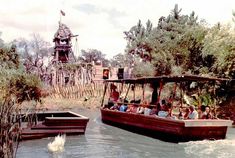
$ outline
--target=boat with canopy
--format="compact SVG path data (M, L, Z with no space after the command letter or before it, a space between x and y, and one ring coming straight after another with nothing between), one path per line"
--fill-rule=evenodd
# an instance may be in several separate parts
M206 77L191 75L182 75L180 76L164 76L144 78L129 79L113 80L104 80L104 94L102 99L101 108L101 118L103 122L108 124L126 129L130 131L142 134L156 138L166 141L175 142L181 142L195 140L201 140L208 139L213 140L226 138L227 128L232 125L232 121L223 119L185 119L161 117L157 115L148 115L136 113L128 112L124 112L117 110L113 110L105 104L105 98L107 98L107 92L110 92L110 87L112 88L113 84L118 85L122 94L123 88L127 84L126 93L123 100L127 98L130 88L133 92L134 100L136 96L134 88L138 86L142 88L142 100L145 100L145 93L146 85L150 85L153 87L157 87L157 92L156 90L151 94L156 96L155 102L148 103L148 107L149 106L155 107L160 101L162 90L165 84L170 83L176 84L173 87L174 94L170 97L171 103L175 98L175 94L177 86L180 90L180 99L178 99L179 104L179 108L184 108L183 91L185 83L193 84L191 83L199 83L203 84L210 83L216 85L216 83L228 82L229 79L220 78ZM136 104L137 103L125 103L117 101L115 104L124 104L128 105L133 104L139 107L146 107L146 103L144 102ZM154 96L152 96L153 100Z

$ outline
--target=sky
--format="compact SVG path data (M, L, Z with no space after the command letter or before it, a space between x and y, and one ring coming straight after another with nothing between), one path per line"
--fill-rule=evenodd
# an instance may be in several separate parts
M205 19L207 23L211 26L217 22L226 23L232 22L232 12L235 11L235 0L0 0L0 31L2 33L1 37L6 43L18 38L23 38L30 39L32 34L35 33L40 34L44 40L50 42L52 47L54 42L52 42L54 34L58 28L58 22L60 19L60 10L65 11L65 16L62 16L61 21L67 25L71 30L73 34L79 34L77 44L73 46L76 51L76 55L78 55L82 49L96 49L101 51L109 58L119 53L123 53L125 51L126 43L123 32L129 30L132 26L136 25L139 19L145 24L149 18L156 27L159 17L168 15L177 3L181 9L182 7L182 14L190 14L193 10L200 19Z

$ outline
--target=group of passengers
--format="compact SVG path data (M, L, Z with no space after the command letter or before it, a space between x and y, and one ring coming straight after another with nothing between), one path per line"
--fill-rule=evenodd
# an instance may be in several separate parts
M176 119L213 119L210 108L211 107L202 105L200 108L199 113L192 104L191 106L184 108L179 108L179 114L177 115L172 114L173 107L171 101L162 100L160 101L155 105L149 105L146 101L141 104L141 100L140 99L136 100L132 100L129 102L126 98L126 97L123 98L119 97L119 92L117 92L117 88L115 85L111 85L111 90L110 97L108 103L108 105L106 105L106 108L113 110L130 113L134 113L148 115L156 115L159 117L169 118Z

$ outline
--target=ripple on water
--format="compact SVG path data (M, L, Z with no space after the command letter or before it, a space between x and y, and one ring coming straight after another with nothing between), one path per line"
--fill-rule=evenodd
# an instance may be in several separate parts
M235 139L227 139L223 140L217 140L213 141L209 140L197 141L193 141L185 143L179 143L184 146L184 148L186 155L192 157L190 158L197 157L201 157L205 158L209 157L220 158L234 158L235 156Z

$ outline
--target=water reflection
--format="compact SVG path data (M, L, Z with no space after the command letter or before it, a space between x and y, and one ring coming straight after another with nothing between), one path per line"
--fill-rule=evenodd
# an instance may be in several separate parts
M177 144L173 143L164 142L159 140L144 136L129 132L118 128L103 124L100 120L99 110L94 112L88 111L78 111L86 116L91 117L85 135L75 136L66 136L65 151L62 153L53 154L48 152L47 148L47 144L55 138L48 138L37 140L27 141L21 142L17 154L17 158L87 158L133 158L153 157L158 158L169 158L188 157L192 158L201 157L235 157L235 129L229 129L228 139L224 140L212 141L201 141L182 143Z

